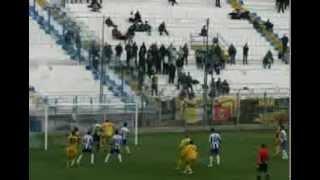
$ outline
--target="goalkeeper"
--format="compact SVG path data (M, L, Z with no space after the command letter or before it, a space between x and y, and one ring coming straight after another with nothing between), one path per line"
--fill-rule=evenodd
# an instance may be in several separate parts
M182 154L183 150L185 147L186 146L190 143L191 139L187 133L184 138L180 141L180 143L178 147L178 156L177 165L176 169L178 170L182 168L180 167L184 164L184 160Z

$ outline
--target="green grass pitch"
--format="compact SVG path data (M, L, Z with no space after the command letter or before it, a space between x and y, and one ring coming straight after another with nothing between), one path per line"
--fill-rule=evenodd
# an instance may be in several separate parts
M124 180L185 180L189 179L200 180L207 180L211 179L220 180L255 180L256 172L256 153L258 148L261 143L268 144L271 156L274 152L273 143L273 132L251 132L221 132L223 140L222 144L221 165L218 167L208 168L208 138L209 132L203 132L191 133L192 138L199 149L199 158L197 163L193 169L195 174L189 175L185 175L175 169L176 165L177 149L178 144L183 135L182 133L166 133L148 134L140 135L140 144L136 147L131 145L132 155L127 155L123 154L123 163L120 165L115 157L110 160L109 164L103 164L105 153L99 153L96 157L95 166L89 166L89 157L85 156L82 160L81 166L76 168L66 168L64 150L64 146L60 145L49 145L48 151L30 149L30 176L32 180L99 180L103 179ZM271 176L271 180L287 180L289 176L289 162L285 160L281 160L280 157L271 157L269 168ZM62 138L61 141L66 141Z

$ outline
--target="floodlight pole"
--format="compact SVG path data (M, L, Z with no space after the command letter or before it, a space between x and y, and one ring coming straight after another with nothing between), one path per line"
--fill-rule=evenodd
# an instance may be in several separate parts
M101 51L100 60L101 58L100 63L100 93L99 102L102 103L104 102L104 97L103 99L104 92L103 94L104 88L103 86L105 77L104 70L104 51L103 53L104 45L104 27L105 17L103 14L102 21L102 27L101 42L100 49Z
M207 101L207 91L208 87L207 82L208 69L207 68L208 56L209 46L208 48L209 32L209 18L207 18L206 23L207 30L206 45L206 54L204 66L205 66L204 71L204 81L203 94L204 108L203 106L204 110L203 122L204 126L206 122L208 122L207 105L208 104Z

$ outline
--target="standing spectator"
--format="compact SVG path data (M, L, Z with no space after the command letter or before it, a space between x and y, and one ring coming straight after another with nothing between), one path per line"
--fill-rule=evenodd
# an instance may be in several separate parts
M216 96L216 87L215 80L212 76L210 87L210 90L209 95L211 98L215 98Z
M187 43L185 43L185 45L183 47L183 58L186 65L188 65L188 61L189 51Z
M153 97L154 93L155 91L155 95L158 96L158 78L156 74L155 73L152 77L152 81L151 90L152 88L151 93Z
M181 73L183 66L183 61L182 57L179 57L176 62L177 72L179 75Z
M216 0L216 4L215 2L216 7L221 7L221 5L220 0Z
M225 80L224 80L221 85L222 93L223 94L229 94L229 90L230 90L228 82Z
M146 52L146 48L144 42L143 43L140 47L139 54L139 67L142 68L143 72L145 72L145 67L146 57L145 59Z
M130 65L130 61L132 54L132 47L130 42L126 44L128 45L125 46L126 54L126 61L127 67L128 69Z
M147 73L149 78L151 78L151 77L153 73L153 65L152 58L153 60L151 49L149 48L147 52L147 57L146 61L147 65Z
M248 54L249 48L247 42L243 48L243 64L248 64Z
M162 68L163 72L162 73L166 72L165 71L165 67L166 69L165 65L166 67L167 62L164 62L165 57L167 53L165 52L167 51L164 45L165 44L161 44L159 51L159 56L160 60L162 63Z
M203 26L199 35L204 37L207 36L208 33L206 25L203 25Z
M271 67L272 62L273 64L273 56L270 50L269 50L263 59L263 66L266 70L266 68L270 69Z
M166 28L165 22L163 22L159 25L158 30L159 32L162 37L163 31L168 37L169 35L169 34Z
M135 66L137 67L138 66L137 61L138 46L137 45L135 41L132 46L132 57L134 60Z
M174 82L176 70L176 68L174 64L170 63L168 66L169 81L169 85L170 83L173 84Z
M230 56L230 62L231 64L235 64L236 50L236 49L232 43L229 47L228 52Z
M261 180L261 176L265 176L265 179L268 180L270 179L268 170L268 166L269 154L268 150L265 144L262 144L260 149L259 149L256 162L257 162L257 172L258 172L257 176L257 180Z
M273 27L274 25L270 22L269 18L264 24L266 26L266 30L272 32L273 32Z
M78 59L80 63L81 59L81 50L82 46L81 37L79 33L79 32L76 33L75 42L77 51L76 56L77 54L77 59Z
M216 83L216 87L217 93L219 96L221 92L221 80L219 77Z
M193 95L193 85L192 87L193 82L192 78L190 74L190 72L188 72L188 74L186 78L187 91L190 97L191 95L192 93Z
M281 39L282 45L282 55L286 52L288 48L288 44L289 40L286 34L285 33Z
M104 57L106 58L107 62L107 63L111 61L111 56L112 58L113 53L111 45L106 43L104 47Z
M284 0L277 0L278 12L279 14L280 12L284 13L285 8L285 4Z
M122 60L120 59L123 51L123 49L120 43L115 47L116 55L116 60L118 61Z

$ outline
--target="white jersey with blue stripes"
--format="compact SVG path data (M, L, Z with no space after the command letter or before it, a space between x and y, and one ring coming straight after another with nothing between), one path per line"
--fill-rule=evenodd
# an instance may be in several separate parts
M115 149L120 149L120 148L122 141L122 136L118 134L116 134L112 137L112 141L113 143L112 144Z
M93 139L92 135L86 134L85 136L84 134L83 141L83 145L85 149L92 149L93 143Z
M212 133L209 137L209 141L211 149L219 149L220 147L221 141L221 137L219 133Z
M127 127L122 127L120 130L120 135L121 135L123 139L127 139L128 135L130 131Z

